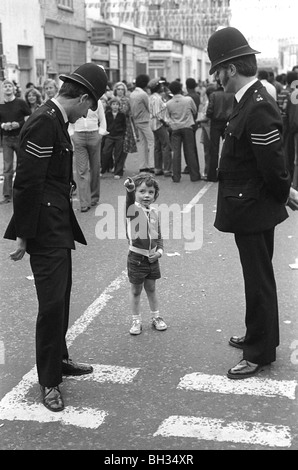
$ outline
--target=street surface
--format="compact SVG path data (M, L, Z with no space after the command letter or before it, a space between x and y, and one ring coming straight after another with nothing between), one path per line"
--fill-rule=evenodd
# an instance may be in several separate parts
M274 261L279 300L281 341L276 362L251 379L236 381L227 379L226 372L241 359L241 351L227 345L230 336L244 334L244 287L238 253L232 235L218 232L213 226L216 206L217 183L191 182L186 174L178 185L159 175L160 193L156 205L173 206L174 215L169 220L165 243L165 253L161 260L162 278L156 283L161 313L168 325L168 331L158 332L151 327L149 306L144 291L142 295L143 333L135 338L129 334L131 319L128 299L129 285L126 274L127 241L123 232L125 187L122 180L116 181L110 173L101 179L101 204L86 213L80 213L78 199L74 200L74 209L88 241L88 247L78 245L73 254L73 281L72 304L68 342L72 360L94 364L94 374L78 378L66 378L61 386L66 408L62 413L51 413L41 404L35 369L35 324L37 312L37 301L28 255L20 262L14 263L8 259L15 243L0 238L1 273L0 342L0 450L102 450L102 458L98 463L138 466L143 462L130 460L120 461L121 455L141 456L140 450L165 455L171 451L181 456L176 464L192 464L190 456L199 450L298 450L298 314L298 214L289 210L289 218L277 228ZM12 205L0 206L0 227L2 235L11 216ZM137 154L128 155L125 175L130 176L137 172Z

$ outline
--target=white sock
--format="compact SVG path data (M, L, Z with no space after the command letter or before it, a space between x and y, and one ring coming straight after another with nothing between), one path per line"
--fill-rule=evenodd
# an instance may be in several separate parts
M137 320L137 321L141 322L141 315L132 315L132 317L133 321Z
M160 312L159 311L159 310L155 311L151 311L152 318L154 318L158 317Z

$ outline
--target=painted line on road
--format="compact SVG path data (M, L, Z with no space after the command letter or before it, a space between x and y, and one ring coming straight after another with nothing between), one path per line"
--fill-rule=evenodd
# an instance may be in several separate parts
M213 184L212 182L208 182L210 183L206 183L204 186L194 197L185 207L181 212L182 213L189 213L192 208L210 188Z
M21 382L0 401L0 419L46 422L60 422L86 428L96 428L101 425L108 414L107 412L95 408L77 407L67 406L62 412L56 413L51 412L45 408L42 404L32 404L25 398L30 387L38 381L36 369L34 368L24 376ZM128 368L120 366L93 364L94 373L76 377L74 376L64 377L64 381L73 380L78 380L82 381L87 380L103 383L106 382L111 383L126 384L131 383L139 370L138 368Z
M72 344L75 339L82 333L84 332L89 325L99 314L107 304L112 297L112 293L120 288L123 283L127 281L127 272L125 269L103 292L85 311L76 321L69 329L66 338L68 345Z
M180 381L177 387L178 389L182 389L225 394L248 395L254 395L268 397L285 397L292 400L295 400L295 393L297 385L297 381L290 381L284 380L280 381L269 379L264 379L253 377L241 381L237 380L232 380L224 376L203 374L198 372L185 375Z
M255 422L243 421L226 422L225 420L202 417L174 416L169 416L160 426L153 436L174 437L182 437L195 438L199 440L203 440L223 442L244 443L252 445L263 445L273 447L291 447L291 439L290 428L286 426L277 426L267 423L263 424Z
M21 421L36 421L40 423L59 422L66 425L71 425L83 428L96 429L103 423L108 413L104 411L93 408L88 408L84 407L80 408L76 408L68 405L64 410L58 413L54 413L48 410L41 404L33 404L25 402L26 403L14 403L12 408L0 408L0 420Z
M138 368L131 368L119 366L105 365L97 364L93 364L93 373L91 374L79 376L70 376L67 378L72 380L87 381L92 381L102 383L108 382L109 383L127 384L133 381L134 378L140 369Z
M77 426L94 428L102 424L107 414L105 411L91 408L76 408L67 406L63 411L56 414L49 411L41 404L32 404L26 398L29 389L39 382L35 365L11 391L6 394L0 402L0 419L13 420L19 420L44 422L59 421L65 424L72 424ZM112 293L120 288L123 283L127 281L127 273L125 269L103 292L86 310L82 315L72 326L68 331L67 338L68 346L74 341L100 313L107 303L112 297ZM120 383L127 383L133 375L132 369L128 368L128 374L126 380L123 369L121 374L119 370L113 374L111 369L107 371L109 378L103 379L103 368L101 371L101 380L108 381L112 379L116 380L117 372L120 379ZM96 366L98 377L100 368Z
M64 424L70 424L86 428L96 428L102 424L108 413L102 410L84 407L80 408L76 408L68 406L62 411L58 413L54 413L50 411L41 404L32 404L26 397L29 389L38 382L37 372L35 367L24 376L17 386L7 393L0 403L0 419L14 421L14 420L27 421L37 421L41 423L48 422L60 422Z

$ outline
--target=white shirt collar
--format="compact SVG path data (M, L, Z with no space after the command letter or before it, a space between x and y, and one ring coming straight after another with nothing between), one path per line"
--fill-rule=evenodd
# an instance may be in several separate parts
M238 103L245 93L252 85L254 83L258 81L258 80L255 76L250 82L245 85L239 90L238 91L235 95L235 97Z
M64 109L58 101L54 98L52 98L51 101L55 103L54 104L58 107L61 112L65 123L69 122L68 121L68 118L66 113Z

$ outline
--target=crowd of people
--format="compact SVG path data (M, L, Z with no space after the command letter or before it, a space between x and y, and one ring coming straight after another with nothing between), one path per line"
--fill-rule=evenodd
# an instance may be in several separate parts
M171 177L173 182L179 183L182 174L188 174L191 181L204 180L214 182L218 181L218 166L227 123L233 107L233 93L226 93L218 79L214 75L212 80L203 82L190 77L186 79L184 87L179 78L169 83L164 77L150 78L145 74L141 74L129 85L125 80L114 83L108 82L105 92L101 98L95 115L90 110L87 117L82 117L76 125L69 128L74 149L75 177L82 212L87 212L91 206L98 203L100 195L100 178L112 173L115 180L124 177L127 154L138 152L139 172L147 172L160 176ZM31 114L49 99L56 97L60 88L54 79L48 78L41 87L37 87L31 82L27 83L23 100L21 91L15 82L7 80L2 83L5 104L0 106L1 131L4 165L4 193L0 204L5 204L11 201L12 189L12 180L14 168L13 159L18 150L13 140L17 139L22 126ZM283 124L283 149L294 188L298 188L298 113L291 99L298 83L298 66L286 74L275 75L267 70L258 70L257 77L276 102L281 113ZM19 120L19 127L13 131L6 129L5 123ZM204 158L204 168L200 168L198 142L202 147ZM16 110L6 118L9 101L13 101L13 106ZM10 82L11 90L7 92L7 82ZM184 158L185 168L181 167ZM23 114L20 119L19 108Z
M132 317L131 335L141 335L140 297L143 287L147 294L152 316L152 325L159 331L165 331L168 326L160 313L155 281L161 277L159 261L163 254L163 241L157 211L150 206L158 197L162 184L158 176L171 177L174 183L179 183L182 173L188 174L191 182L205 179L218 182L217 208L214 226L220 231L234 234L243 273L246 305L245 318L245 334L230 337L229 345L243 350L243 359L227 372L229 379L244 379L253 376L275 360L279 337L277 292L272 261L275 227L287 218L286 204L298 210L298 191L294 189L298 127L294 127L297 105L292 93L297 75L287 74L287 86L281 87L274 97L267 91L265 74L257 75L256 50L252 49L240 31L229 26L217 31L209 38L207 49L211 64L210 74L215 80L202 87L190 76L184 86L178 78L169 84L163 76L151 80L147 74L137 75L133 90L123 81L110 85L104 68L93 63L83 64L70 75L59 75L63 83L59 91L54 83L48 81L44 89L48 98L42 105L33 85L27 88L26 101L16 97L14 85L9 79L3 82L4 103L0 105L0 119L3 138L4 172L3 203L9 203L13 197L13 212L3 238L16 240L16 248L10 255L11 261L21 260L25 253L29 254L38 300L38 316L36 326L36 363L43 404L50 410L56 412L65 409L59 386L64 375L80 375L92 373L92 366L75 362L69 357L66 340L69 318L72 270L71 265L71 252L76 243L87 244L71 205L71 193L75 186L72 169L74 158L77 169L77 184L82 213L99 202L100 175L113 171L115 180L124 177L127 153L138 151L139 173L132 178L125 178L127 235L129 246L127 263ZM196 133L200 126L205 160L203 175L199 164ZM17 153L18 163L13 187L13 150ZM223 147L219 158L220 138L223 138ZM182 171L182 147L186 166ZM289 154L292 145L295 153Z

